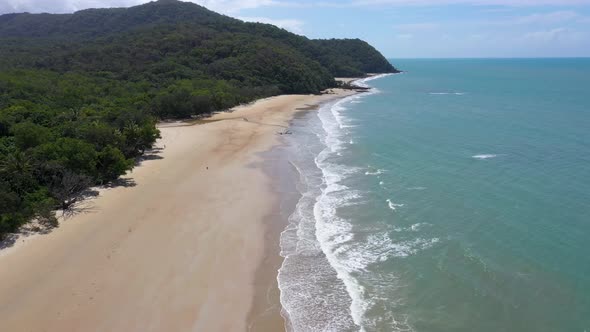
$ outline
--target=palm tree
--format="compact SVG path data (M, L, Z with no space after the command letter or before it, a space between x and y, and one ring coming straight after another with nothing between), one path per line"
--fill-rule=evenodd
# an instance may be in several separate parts
M5 160L0 161L0 172L4 173L10 177L14 177L21 176L24 174L28 174L31 172L32 168L30 160L30 157L21 151L16 151L6 156Z
M31 176L32 168L30 157L21 151L16 151L8 155L7 155L5 159L0 161L0 173L11 185L14 191L20 194L26 193L26 188L30 186L33 180Z

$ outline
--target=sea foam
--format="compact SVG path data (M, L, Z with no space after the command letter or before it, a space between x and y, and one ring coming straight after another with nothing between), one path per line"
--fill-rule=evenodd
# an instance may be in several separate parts
M329 161L331 155L342 147L342 133L344 117L340 112L344 110L343 104L348 100L344 99L330 107L329 113L324 109L320 109L319 116L326 134L323 140L326 147L315 159L316 166L322 171L324 185L314 207L314 214L316 222L316 236L321 248L329 262L336 272L337 276L343 283L351 299L350 312L353 322L361 328L364 314L368 307L368 303L364 299L365 288L351 275L354 271L364 268L364 265L358 257L348 257L352 226L349 222L337 216L337 207L346 202L342 200L342 191L349 189L340 183L347 175L337 171L340 167Z
M352 223L338 214L338 209L355 203L363 194L348 187L342 183L359 170L343 166L334 162L333 156L344 147L346 140L346 132L341 124L347 120L343 113L347 101L345 98L328 109L320 109L319 116L326 135L321 139L326 147L315 159L315 163L322 173L323 177L323 183L321 193L317 198L313 209L316 222L316 237L329 263L336 272L337 278L341 280L351 300L349 313L354 323L361 331L365 331L365 326L371 327L371 323L367 320L366 313L374 304L374 299L367 295L367 290L359 279L360 275L368 273L367 269L373 264L383 262L393 257L405 257L429 246L437 240L394 241L390 238L387 230L377 231L368 235L359 237L355 233ZM365 175L379 175L387 170L381 169L365 171ZM396 208L404 205L394 203L388 200L390 207Z
M405 205L403 204L398 204L393 202L389 199L386 200L386 201L388 204L389 209L393 210L395 212L398 207L402 207Z
M374 171L370 170L365 172L365 175L378 175L382 174L388 170L382 169L378 169Z
M409 190L413 190L420 191L428 189L425 187L420 187L421 186L417 187L410 187L406 189Z
M461 96L467 94L463 92L431 92L428 94L433 95L457 95Z
M430 246L438 240L414 239L393 239L390 235L396 231L390 226L360 234L356 228L360 226L338 214L338 209L357 204L363 204L367 193L357 190L347 183L348 179L356 177L364 171L366 175L379 175L387 170L381 169L362 169L341 164L339 155L346 155L351 143L349 127L353 126L345 111L349 102L359 97L353 96L330 105L324 105L317 113L321 129L312 131L321 142L321 147L313 158L314 170L310 171L309 165L299 169L305 185L295 211L289 218L290 224L281 236L281 255L285 258L279 272L279 285L284 314L292 331L307 331L320 330L324 331L373 330L375 322L366 314L379 300L373 297L374 285L369 288L361 281L364 276L371 276L370 267L395 257L406 257ZM392 313L385 318L391 326L408 326L397 321ZM314 153L306 147L301 153ZM390 201L394 207L403 206ZM371 90L366 96L377 91Z
M477 155L473 155L472 158L482 160L494 158L500 156L496 154L479 154Z

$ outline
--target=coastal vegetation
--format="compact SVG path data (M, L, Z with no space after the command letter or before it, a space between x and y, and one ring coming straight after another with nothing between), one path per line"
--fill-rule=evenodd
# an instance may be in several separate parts
M267 24L248 23L215 13L195 4L169 0L161 0L130 8L91 9L69 14L9 14L0 16L0 237L14 231L32 218L51 226L56 224L54 209L69 209L89 186L109 183L132 168L139 156L152 147L159 135L156 124L159 119L198 116L222 110L259 98L288 93L317 93L337 85L334 76L359 77L371 72L396 72L395 68L377 51L367 43L357 39L335 40L311 40Z

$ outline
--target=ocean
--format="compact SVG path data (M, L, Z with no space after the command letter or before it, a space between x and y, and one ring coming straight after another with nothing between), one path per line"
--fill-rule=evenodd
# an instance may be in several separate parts
M284 258L278 277L283 313L292 331L590 331L590 59L460 59L454 60L396 60L392 62L405 73L380 76L360 82L374 89L368 92L321 106L317 112L308 112L293 122L288 140L288 159L300 177L296 188L302 194L281 237L281 254Z

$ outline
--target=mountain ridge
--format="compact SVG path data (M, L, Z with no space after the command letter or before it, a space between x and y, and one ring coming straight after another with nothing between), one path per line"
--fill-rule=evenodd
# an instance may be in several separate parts
M364 49L376 65L369 67L373 72L396 72L395 68L374 48L358 39L334 40L311 40L268 24L244 22L209 10L196 4L174 0L161 0L127 8L87 9L70 14L6 14L0 16L0 39L23 38L42 40L67 41L71 43L94 41L119 35L125 35L136 31L165 26L174 26L180 24L186 24L214 30L235 33L246 33L277 39L327 67L333 64L336 59L344 59L350 49ZM353 59L348 59L345 65L333 66L331 73L335 76L361 76L367 72L360 69L358 64L364 60L357 57ZM343 43L351 44L345 50L341 49ZM321 54L332 54L322 59ZM337 44L341 47L334 49Z

